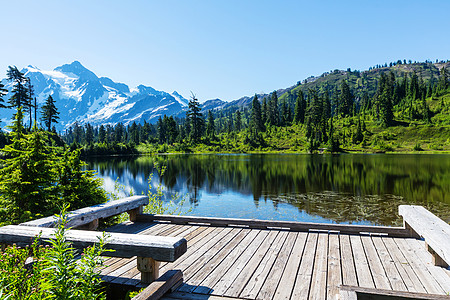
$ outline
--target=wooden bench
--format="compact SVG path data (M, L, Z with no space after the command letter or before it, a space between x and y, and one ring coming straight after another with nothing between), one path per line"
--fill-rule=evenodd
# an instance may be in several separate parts
M104 252L105 256L129 258L137 256L137 267L141 274L141 281L145 283L150 283L159 277L159 262L173 262L187 251L187 242L184 238L176 237L153 236L121 233L109 233L107 240L106 249L115 250L112 252ZM54 235L56 229L50 228L30 226L9 225L0 228L0 243L9 244L15 244L19 246L23 246L31 244L36 237L40 235L40 242L47 244ZM66 240L71 243L74 248L79 249L83 249L96 243L103 234L95 231L75 230L68 230L66 234Z
M448 268L450 261L450 225L439 218L421 206L405 205L399 205L399 214L403 217L405 228L411 232L411 237L416 235L424 238L428 249L432 255L434 265Z
M124 212L128 212L131 221L135 221L138 214L142 213L144 206L149 204L148 196L133 196L117 200L111 201L97 205L76 210L68 213L67 220L68 221L66 227L77 227L84 226L90 230L94 230L97 228L99 219L108 217L120 214ZM55 227L58 221L58 218L54 216L43 218L19 224L21 226L48 227Z

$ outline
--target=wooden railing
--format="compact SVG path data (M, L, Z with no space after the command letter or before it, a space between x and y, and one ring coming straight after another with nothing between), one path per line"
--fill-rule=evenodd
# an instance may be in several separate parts
M149 203L148 197L141 195L142 196L133 196L117 200L111 201L97 205L76 210L68 213L66 227L75 227L86 226L87 229L94 230L97 228L99 219L114 216L126 212L130 215L130 220L134 221L137 215L143 212L143 206L150 204ZM59 219L55 216L52 216L43 218L19 224L21 226L50 227L48 228L55 227Z
M159 277L159 262L173 262L187 251L187 242L184 238L176 237L153 236L121 233L109 233L105 248L113 251L103 253L108 256L128 258L137 257L137 267L141 274L141 281L145 283L151 283ZM134 221L143 212L143 206L148 204L148 196L134 196L106 203L69 212L67 218L67 227L75 227L86 226L92 229L96 228L100 219L126 212L130 215L130 220ZM56 229L52 228L59 222L58 217L48 217L16 225L9 225L0 228L0 244L15 244L22 246L30 244L37 236L41 243L47 243L54 235ZM75 249L83 249L96 243L102 235L101 232L71 229L66 232L66 239Z
M399 205L399 214L403 217L405 228L409 231L411 236L418 236L424 238L428 251L432 254L433 262L436 266L448 267L450 264L450 225L433 214L422 206L404 205Z
M341 224L319 223L300 222L265 220L225 218L202 217L188 216L141 214L136 217L136 221L143 222L151 222L158 221L169 222L175 224L188 224L197 225L199 224L215 226L235 226L256 229L287 229L293 231L318 231L337 232L345 234L373 234L390 236L395 237L409 237L410 233L406 228L402 227L374 226Z

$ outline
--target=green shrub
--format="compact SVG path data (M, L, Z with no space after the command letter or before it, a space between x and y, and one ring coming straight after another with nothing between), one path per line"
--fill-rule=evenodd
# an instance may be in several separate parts
M64 226L67 222L65 210L64 208L60 216L60 222L56 230L54 238L50 240L50 245L46 246L38 245L37 238L31 246L23 248L12 246L6 248L0 255L0 299L55 299L59 300L74 299L105 299L105 295L101 288L101 282L98 269L102 266L103 261L100 255L105 251L105 242L108 237L104 234L97 244L84 250L81 257L77 257L76 251L65 238L67 230ZM27 263L32 257L33 263Z

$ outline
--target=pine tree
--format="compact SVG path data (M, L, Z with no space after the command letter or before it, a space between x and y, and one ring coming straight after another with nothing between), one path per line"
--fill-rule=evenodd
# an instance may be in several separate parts
M102 125L104 124L100 125L99 129L98 138L98 142L100 143L104 143L106 140L106 133L104 125Z
M31 100L26 86L27 82L27 79L22 72L19 71L16 66L12 67L10 65L7 71L7 79L13 83L12 95L9 100L9 107L14 108L24 107L28 107L29 103Z
M59 116L59 113L55 105L55 101L51 95L49 95L45 103L42 107L41 114L41 119L44 123L46 128L50 133L52 123L58 123Z
M202 134L203 134L204 126L204 121L202 115L199 102L195 95L192 95L191 99L189 100L188 109L186 116L187 122L189 123L190 129L190 133L189 137L193 143L197 143L200 142Z
M214 118L212 113L210 109L208 112L208 113L206 129L206 134L210 139L214 139L215 137L215 127Z
M255 95L252 102L252 107L250 119L250 128L255 134L264 131L264 122L262 116L261 106L259 101L256 95Z
M235 127L237 132L240 132L242 128L242 119L240 110L237 110L235 114Z
M32 120L33 108L36 104L36 100L34 106L33 104L34 88L31 82L30 78L26 78L26 89L28 92L28 99L26 109L28 111L30 120L29 127L29 129L30 131L33 124ZM37 123L37 121L35 118L35 122ZM36 113L35 116L36 118Z
M350 116L353 110L354 99L353 95L350 90L350 88L346 81L347 80L342 80L341 86L341 90L339 100L339 112L343 117Z
M157 123L157 129L158 143L160 144L164 144L166 140L166 130L165 125L161 116L159 116Z
M302 90L299 89L298 92L296 100L296 102L294 110L295 110L294 115L294 122L297 124L301 123L302 124L303 124L305 119L306 103Z
M8 90L4 88L4 86L1 82L0 80L0 108L6 108L5 101L4 103L4 99L3 97L7 94Z
M278 126L279 124L279 114L278 103L278 99L276 91L275 91L271 93L271 98L268 105L268 123L273 126Z

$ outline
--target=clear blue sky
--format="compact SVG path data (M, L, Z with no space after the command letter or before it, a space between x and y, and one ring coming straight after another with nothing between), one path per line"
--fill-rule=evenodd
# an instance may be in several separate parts
M364 70L374 65L404 59L423 61L427 59L450 59L450 1L381 0L363 1L267 1L263 0L181 1L162 0L158 1L83 1L2 1L0 16L0 72L4 78L8 64L21 68L30 64L46 70L77 60L100 76L105 76L133 87L141 83L168 92L176 90L187 98L192 90L202 102L214 98L232 100L247 95L288 87L312 75L319 75L328 70L349 68Z

